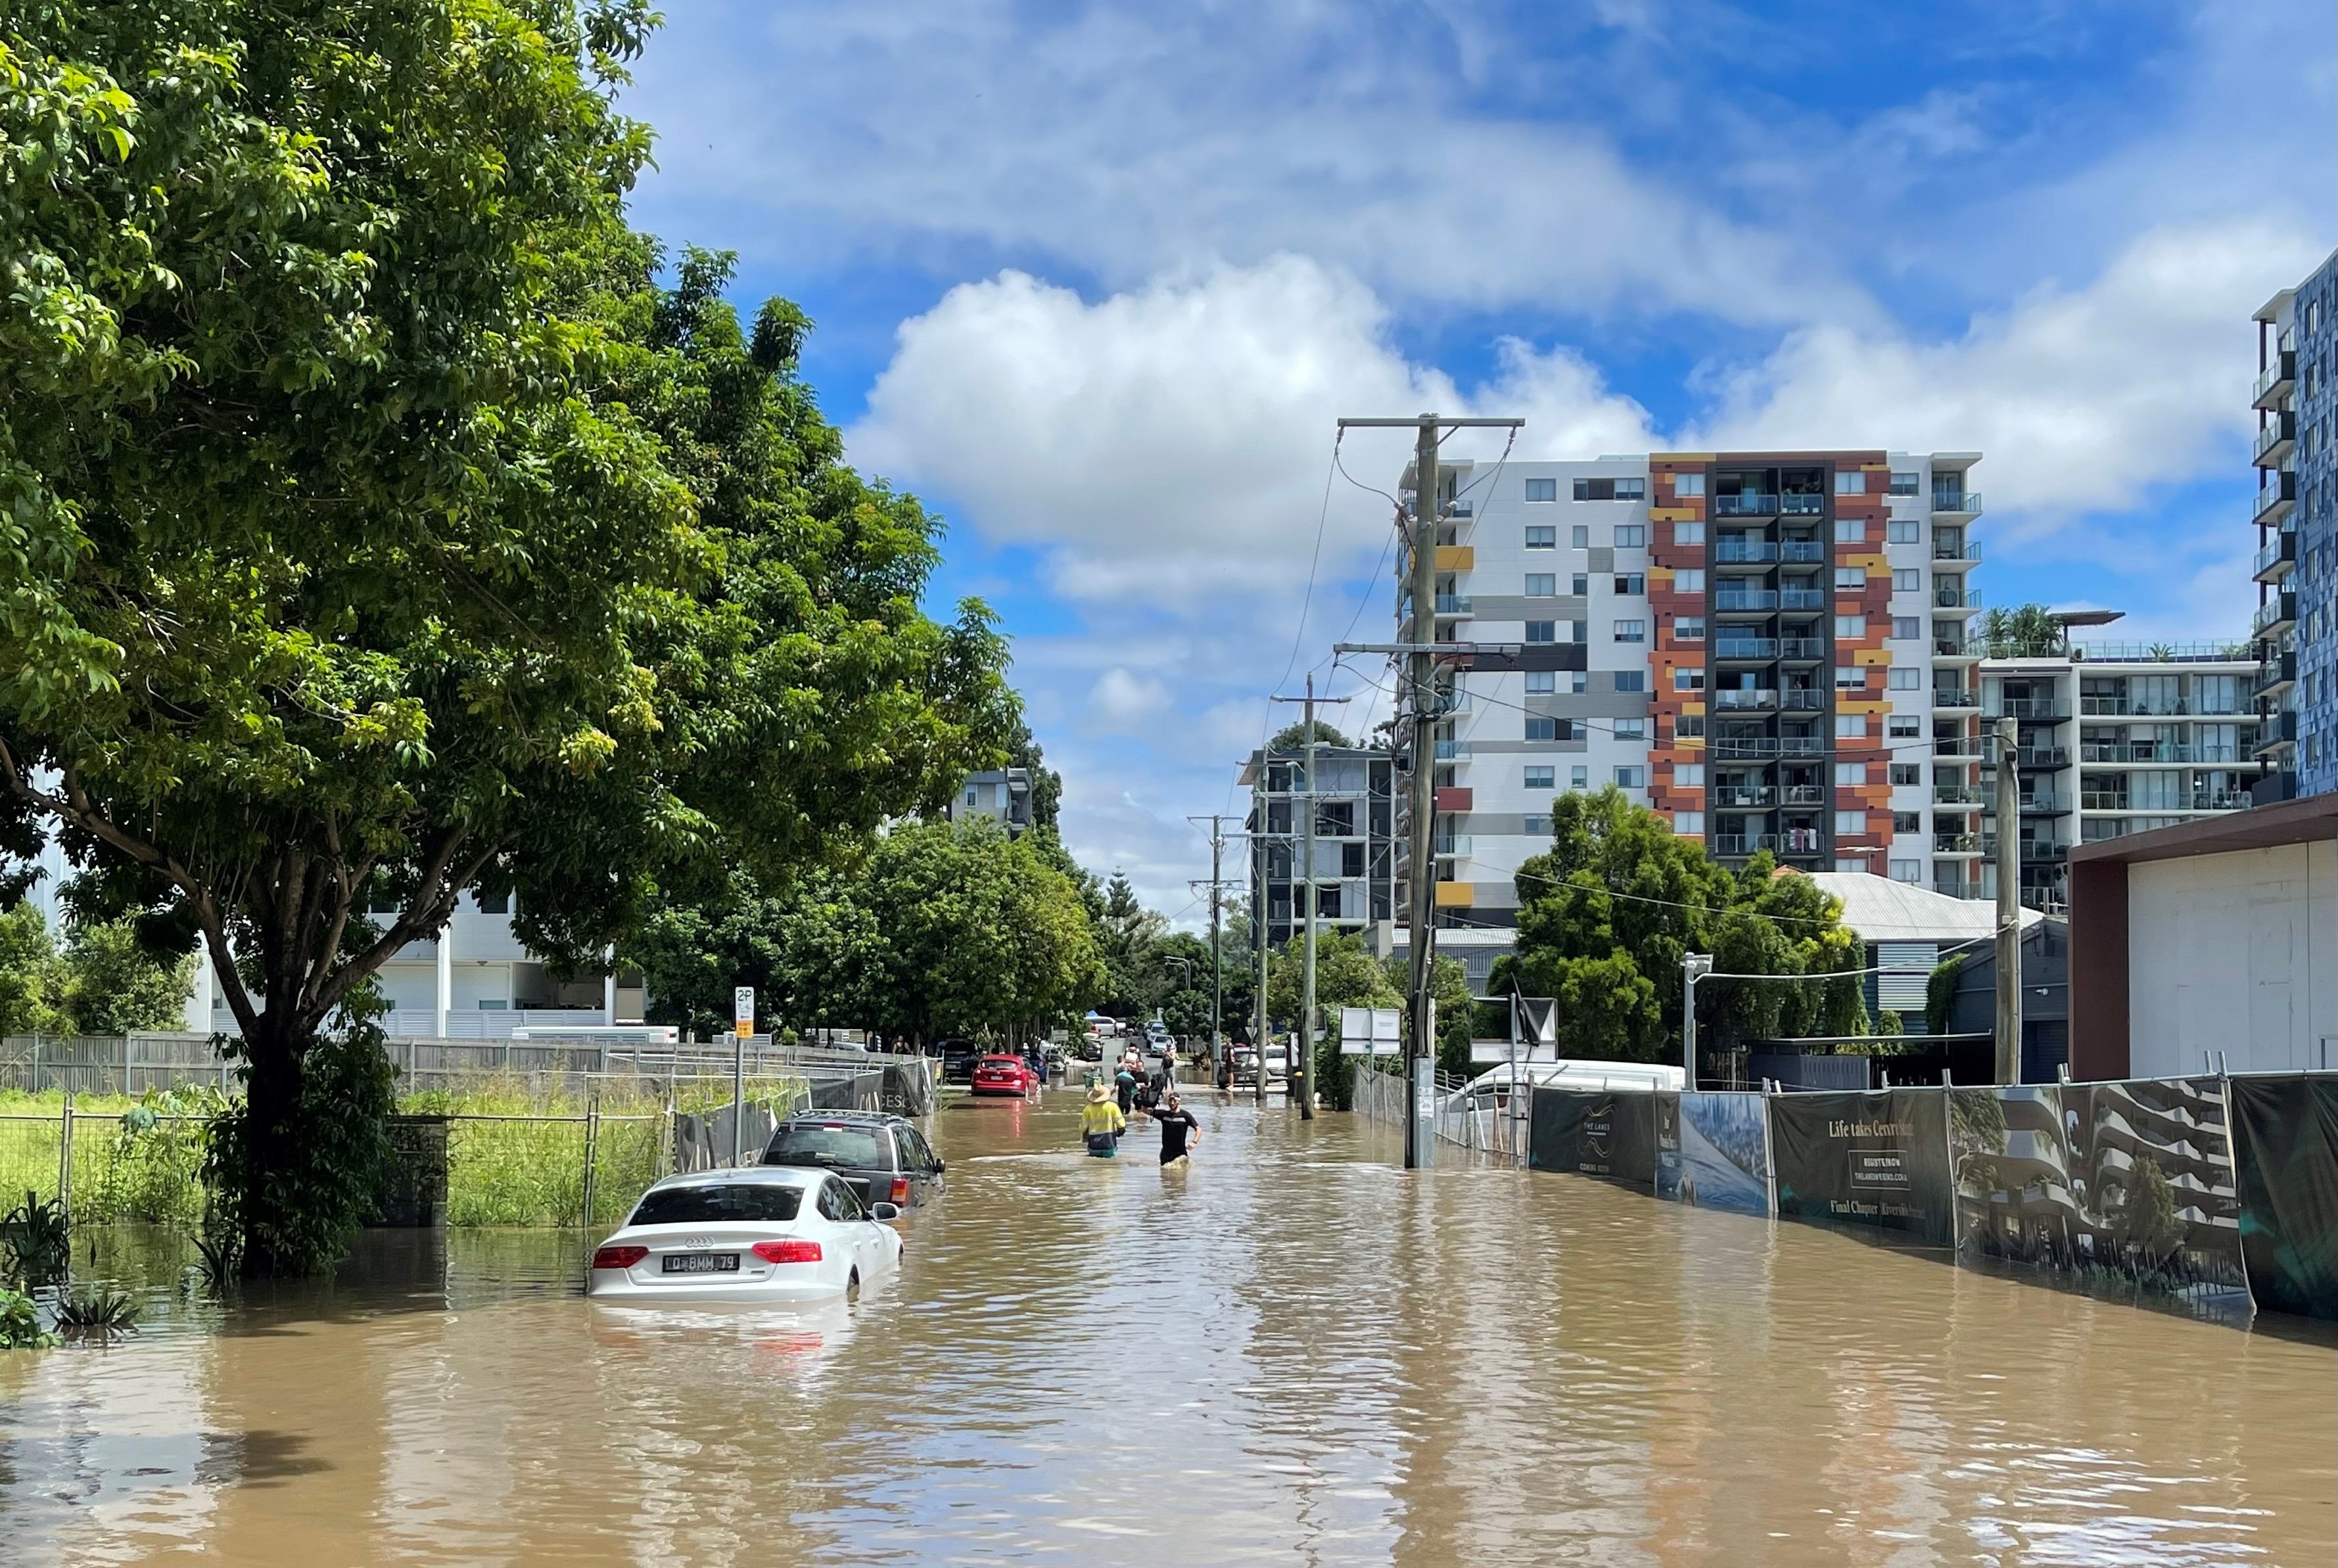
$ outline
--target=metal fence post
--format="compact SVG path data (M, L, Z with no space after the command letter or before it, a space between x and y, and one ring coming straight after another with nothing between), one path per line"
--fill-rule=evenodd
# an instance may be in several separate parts
M133 1095L131 1078L132 1063L132 1036L125 1031L122 1042L123 1087L122 1091L125 1097Z
M59 1161L59 1205L69 1225L71 1218L71 1196L73 1128L74 1111L73 1092L69 1089L65 1093L61 1116L61 1142Z
M582 1226L589 1234L592 1228L594 1204L597 1136L600 1116L597 1089L588 1098L584 1129L584 1164L583 1176Z

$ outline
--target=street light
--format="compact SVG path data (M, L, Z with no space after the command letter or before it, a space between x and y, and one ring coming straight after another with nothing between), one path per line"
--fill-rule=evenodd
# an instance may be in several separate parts
M1698 981L1713 975L1714 959L1711 955L1689 954L1683 958L1684 988L1684 1048L1685 1090L1695 1091L1696 1087L1696 1040L1695 988Z

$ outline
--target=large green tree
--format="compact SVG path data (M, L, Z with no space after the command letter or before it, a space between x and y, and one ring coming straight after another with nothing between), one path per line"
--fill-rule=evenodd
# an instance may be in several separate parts
M653 283L661 259L622 211L649 140L609 99L645 23L638 0L56 0L0 21L0 249L13 283L0 297L1 848L54 824L80 873L68 893L83 918L133 915L157 950L205 946L241 1034L249 1097L232 1147L248 1269L274 1272L327 1264L301 1185L335 1133L307 1124L322 1108L378 1101L304 1085L315 1042L397 949L440 926L466 886L514 888L530 944L581 965L630 930L653 891L718 886L726 863L785 866L943 796L966 769L1000 760L1009 723L997 643L978 607L945 627L918 613L937 526L917 505L853 475L793 369L803 318L774 302L747 335L719 299L720 260L692 257L672 289Z
M1819 975L1858 968L1861 945L1840 923L1841 906L1807 877L1779 874L1770 855L1757 855L1736 875L1708 859L1700 840L1674 836L1665 821L1611 787L1595 794L1563 794L1553 802L1553 847L1523 863L1517 875L1519 909L1517 947L1494 966L1491 991L1555 998L1560 1054L1572 1057L1643 1061L1676 1059L1682 1023L1682 958L1692 951L1713 955L1717 974L1748 975ZM1860 1033L1867 1024L1857 977L1797 983L1712 980L1698 986L1701 1037L1708 1048L1725 1050L1744 1040L1787 1034Z

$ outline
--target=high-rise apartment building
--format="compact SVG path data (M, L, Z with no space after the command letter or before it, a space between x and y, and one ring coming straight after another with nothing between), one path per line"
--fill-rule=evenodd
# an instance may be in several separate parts
M1973 784L1935 784L1935 852L1976 856L1981 897L1995 897L1996 750L1991 732L1999 715L2017 719L2022 902L2032 907L2056 911L2068 906L2068 850L2072 847L2246 808L2261 769L2251 694L2258 666L2245 640L2178 644L2088 642L2044 657L1983 658L1979 669L1983 736Z
M1309 899L1315 904L1319 938L1336 930L1361 932L1383 926L1395 916L1394 779L1391 755L1385 750L1319 745L1314 749L1317 779L1311 792L1306 774L1306 748L1253 751L1239 777L1242 785L1257 792L1246 826L1251 835L1252 909L1264 908L1266 940L1278 949L1302 927ZM1306 817L1311 795L1315 817L1312 867L1306 863Z
M1434 636L1489 650L1455 681L1436 750L1439 943L1481 979L1516 926L1518 866L1547 847L1553 796L1616 784L1732 864L1766 848L1789 866L1875 872L1965 897L1979 894L1978 852L1941 847L1932 822L1939 768L1967 787L1979 762L1977 652L1969 646L1980 496L1967 484L1979 454L1857 451L1635 456L1572 462L1446 463L1438 478L1448 505L1438 544ZM1412 638L1410 596L1400 604L1400 641Z
M2254 568L2261 599L2254 627L2262 657L2256 690L2265 773L2254 793L2260 804L2338 789L2338 637L2333 637L2333 569L2338 567L2338 460L2331 450L2338 423L2338 253L2298 286L2277 294L2258 310L2258 373L2252 397L2259 422L2253 451L2260 485L2253 510L2259 544Z

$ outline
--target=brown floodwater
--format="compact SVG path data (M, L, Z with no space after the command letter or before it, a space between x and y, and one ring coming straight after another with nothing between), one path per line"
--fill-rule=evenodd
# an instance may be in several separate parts
M1986 1276L1814 1229L1683 1209L1587 1180L1479 1168L1405 1177L1380 1127L1207 1104L1194 1169L1164 1175L1140 1140L1112 1164L1076 1153L1070 1097L946 1107L932 1122L952 1170L947 1198L910 1217L900 1279L828 1312L616 1313L581 1298L581 1238L548 1232L374 1233L340 1279L211 1306L173 1292L179 1242L123 1230L85 1241L76 1269L142 1286L149 1326L113 1348L0 1355L0 1561L50 1563L743 1564L1010 1563L1402 1564L2316 1564L2338 1562L2338 1348L2311 1328L2236 1329Z

